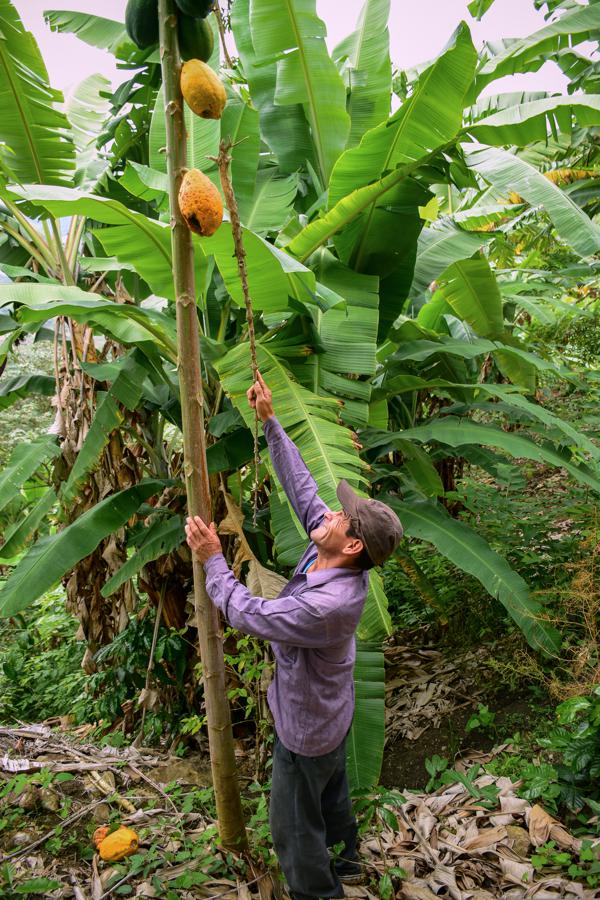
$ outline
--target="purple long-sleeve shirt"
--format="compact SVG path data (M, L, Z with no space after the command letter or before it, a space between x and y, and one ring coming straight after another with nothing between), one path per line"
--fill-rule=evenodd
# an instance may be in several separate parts
M277 665L274 679L268 691L268 700L279 738L288 750L307 756L322 756L339 745L350 727L354 709L353 671L355 659L355 633L363 608L368 588L368 573L360 570L347 568L320 569L303 575L308 561L317 554L316 546L311 542L287 585L274 601L254 596L233 575L221 553L211 556L205 564L207 592L230 624L241 631L271 641ZM329 507L319 498L316 482L308 470L298 450L274 416L265 423L264 428L274 469L307 535L320 524Z

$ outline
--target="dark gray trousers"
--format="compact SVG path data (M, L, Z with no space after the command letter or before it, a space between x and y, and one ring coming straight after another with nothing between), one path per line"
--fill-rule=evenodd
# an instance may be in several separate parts
M276 735L273 757L272 782L270 806L270 823L275 851L294 900L315 900L319 898L343 898L344 892L327 849L342 842L341 858L356 859L357 827L350 800L346 771L345 740L333 751L321 757L308 757L289 752Z

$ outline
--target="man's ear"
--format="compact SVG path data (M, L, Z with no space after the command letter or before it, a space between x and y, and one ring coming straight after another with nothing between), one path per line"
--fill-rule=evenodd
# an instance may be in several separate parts
M363 542L358 538L351 538L345 546L341 552L347 555L357 555L361 553L364 548Z

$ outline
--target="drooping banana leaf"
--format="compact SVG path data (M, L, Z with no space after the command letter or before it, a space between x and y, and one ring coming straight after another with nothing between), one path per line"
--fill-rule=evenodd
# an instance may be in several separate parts
M264 63L277 58L277 77L274 101L277 106L302 106L310 129L319 176L323 187L328 184L333 165L345 148L351 122L346 111L346 92L344 84L328 52L325 40L326 26L316 14L316 0L250 0L250 28L255 55Z
M554 627L542 618L543 609L539 602L530 596L527 584L509 565L505 559L493 551L484 539L465 524L452 518L440 505L414 496L402 500L387 495L384 500L396 510L408 535L433 543L439 552L460 568L476 577L491 595L499 600L519 627L532 647L549 655L556 655L560 646L560 638Z
M39 539L8 577L0 593L0 617L12 616L26 607L54 585L80 561L94 551L102 540L125 524L145 500L164 489L165 480L145 480L132 487L109 496L85 512L62 531Z
M13 302L20 306L18 318L25 323L43 322L57 315L66 315L78 321L94 322L99 328L114 336L116 340L129 344L151 342L157 345L161 351L172 358L176 358L176 337L174 320L159 311L127 304L120 304L72 286L20 283L0 285L0 307Z
M587 40L596 40L600 27L600 6L592 4L567 13L538 31L522 39L510 42L499 52L483 63L478 72L473 90L474 100L489 83L502 77L520 72L537 71L544 63L548 55L565 47L570 47Z
M94 74L84 79L67 98L67 115L72 127L73 140L76 148L76 171L74 181L75 185L83 189L91 189L108 167L108 160L102 158L98 153L96 145L97 139L103 129L110 114L110 105L106 96L111 90L111 81L102 75Z
M171 254L171 230L168 224L152 219L130 209L116 200L72 189L42 185L31 185L25 188L16 187L10 188L14 193L58 216L80 215L114 227L99 229L96 233L107 253L135 266L136 270L157 295L174 300ZM195 256L197 281L201 282L202 272L206 265L204 254L197 252Z
M484 148L473 149L464 144L466 164L478 172L502 196L507 197L512 192L518 193L530 203L536 205L541 205L553 222L558 233L581 257L591 256L600 251L600 229L568 196L533 167L519 157L504 150L493 148ZM600 7L596 8L600 17Z
M341 68L342 74L349 90L347 110L352 121L347 146L354 147L366 132L388 118L390 110L392 75L389 51L389 33L387 25L390 11L390 0L365 0L357 24L356 30L340 43L333 51L332 56Z
M597 465L576 464L570 451L566 449L558 450L547 442L543 444L537 443L523 433L506 432L495 426L482 424L469 419L450 416L446 416L404 431L373 437L365 441L365 446L371 449L378 447L392 447L396 438L403 440L414 440L420 443L438 442L454 447L471 444L496 448L503 450L511 456L547 463L557 468L563 468L577 481L590 487L596 491L600 491L600 482Z
M424 291L454 262L472 257L483 246L492 239L493 235L479 232L472 233L459 227L449 218L444 218L422 231L419 239L415 269L411 295L416 296Z
M563 97L553 97L531 101L499 111L478 120L475 124L467 126L465 130L476 142L496 146L513 146L523 147L536 141L545 141L549 133L554 134L560 132L571 134L575 123L584 128L600 125L600 96L586 94Z
M454 262L440 277L441 287L438 293L439 299L446 302L460 318L467 322L479 336L492 339L501 339L504 329L502 298L495 277L486 258L479 258Z
M48 74L37 44L32 34L26 31L11 0L0 0L0 140L11 148L10 166L20 183L37 182L56 185L70 183L75 170L75 150L68 119L58 107L63 101L62 93L53 89L49 83Z
M102 596L108 597L134 576L148 563L176 549L185 539L185 535L182 517L173 515L165 520L159 520L148 528L144 539L136 546L135 551L125 564L119 568L101 589Z
M51 30L61 33L71 33L87 44L100 49L104 49L122 59L128 58L135 49L135 45L131 41L127 34L124 23L91 14L69 10L54 10L45 10L44 16Z
M347 769L351 790L368 789L376 785L380 776L385 736L385 679L384 656L380 646L376 643L359 641L357 643L354 674L355 688L355 710L352 727L346 743Z
M468 4L468 9L471 15L478 20L481 20L485 14L491 7L496 0L472 0L472 2Z
M102 452L110 440L111 433L123 423L124 416L121 405L132 411L138 406L143 390L143 382L147 375L146 367L140 362L144 359L137 350L120 361L118 373L108 392L97 392L98 402L90 427L67 480L60 493L60 498L63 505L69 503L75 496L83 481L96 464Z
M31 376L19 375L0 382L0 410L8 408L18 400L33 394L38 394L48 396L54 395L56 388L55 378L43 375L35 375Z
M23 549L31 536L38 528L52 508L58 502L54 490L48 489L31 509L6 532L4 542L0 548L0 560L11 560Z
M262 136L275 155L282 173L291 174L303 168L308 164L315 166L315 152L308 123L301 103L283 106L276 105L275 96L277 80L277 59L267 61L258 56L253 46L250 25L250 0L233 0L230 19L236 46L250 91L253 104L260 113L260 128Z
M55 435L44 435L27 443L19 444L13 451L6 465L0 473L0 510L4 509L9 503L18 497L25 482L45 463L59 455L60 451Z

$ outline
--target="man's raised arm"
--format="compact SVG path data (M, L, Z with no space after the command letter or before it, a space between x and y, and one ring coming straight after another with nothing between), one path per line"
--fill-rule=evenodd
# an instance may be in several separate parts
M308 535L320 524L329 507L319 497L316 481L310 473L296 446L287 435L275 416L272 401L272 394L259 372L258 381L246 392L250 405L257 413L262 422L275 472L295 512Z

